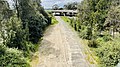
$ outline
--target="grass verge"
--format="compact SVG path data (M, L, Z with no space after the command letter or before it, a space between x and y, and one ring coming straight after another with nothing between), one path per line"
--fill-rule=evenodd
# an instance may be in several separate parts
M62 19L66 22L70 22L71 21L68 17L64 16L61 16Z

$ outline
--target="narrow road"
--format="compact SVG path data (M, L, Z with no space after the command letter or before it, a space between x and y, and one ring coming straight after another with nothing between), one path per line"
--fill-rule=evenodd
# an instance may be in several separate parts
M80 43L80 39L76 32L73 30L72 29L68 24L63 21L60 17L56 17L56 18L59 22L58 24L51 26L47 29L44 35L43 40L41 44L42 44L39 49L39 62L37 66L32 66L35 67L89 67L89 65L87 61L85 60L85 56L83 52L84 47L82 47L82 45Z

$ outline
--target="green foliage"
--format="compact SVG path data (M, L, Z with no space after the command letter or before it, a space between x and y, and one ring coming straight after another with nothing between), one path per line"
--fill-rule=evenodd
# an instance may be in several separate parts
M100 60L99 65L101 67L115 67L120 61L120 49L119 48L120 44L119 39L117 39L110 41L112 40L107 41L103 38L105 37L99 37L101 38L97 38L96 40L91 40L88 42L88 46L96 49L94 49L94 50L96 54L96 56L98 56Z
M70 25L74 28L75 28L75 24L74 20L75 22L74 18L71 18L70 21Z
M109 36L104 36L102 37L98 37L97 39L89 40L88 42L88 46L94 48L98 48L102 46L103 46L104 43L111 40L108 39L110 38L105 38Z
M52 18L52 24L57 24L58 22L54 16Z
M29 30L25 32L28 32L29 36L29 41L31 41L33 43L37 43L39 40L43 35L43 31L47 25L47 19L42 16L47 14L44 13L42 12L44 11L41 11L39 6L38 5L37 3L35 6L35 2L33 5L33 2L30 0L23 0L25 1L20 1L20 5L19 5L21 9L19 12L20 12L20 16L23 23L23 27L24 29L28 29ZM43 13L43 14L44 15L40 14L38 13Z
M0 44L0 66L3 67L30 67L29 62L28 64L28 60L27 62L23 55L22 52L17 50L17 49L8 48L5 46Z
M66 22L70 22L71 21L68 17L64 16L60 17Z
M106 30L104 29L104 25L103 24L105 23L105 19L107 16L110 4L111 4L111 0L93 0L95 1L91 0L86 0L82 1L78 8L79 12L78 18L79 16L79 20L81 23L80 22L81 25L79 26L87 26L86 29L88 29L88 32L91 32L87 35L91 38L88 39L92 39L93 37L93 39L97 37L97 36L101 34L101 30L102 31Z
M113 67L117 65L120 61L120 49L119 48L120 44L119 40L114 40L116 41L111 41L105 42L101 44L102 46L97 49L96 50L97 57L98 55L101 60L101 62L100 63L102 67L104 66L107 67Z
M0 43L0 54L4 54L6 50L6 49L5 45L1 45Z
M48 12L49 18L50 16L51 24L53 25L58 23L58 22L52 12Z
M102 46L102 44L104 44L106 42L103 37L100 37L95 40L97 42L95 43L99 45L97 46Z
M77 20L73 19L74 20L70 20L70 25L77 31L78 31L81 38L89 40L88 42L88 46L93 48L90 49L94 49L96 54L100 59L100 63L99 63L101 67L113 67L117 65L120 61L120 52L119 48L120 44L119 40L116 39L115 36L119 37L120 36L116 36L119 34L118 31L119 33L120 25L120 1L118 0L83 0L78 6L78 13L77 17L78 16ZM117 33L118 33L116 35L114 34ZM66 21L66 20L67 19L63 20ZM112 35L113 37L111 37Z
M38 10L44 17L48 18L50 16L46 13L48 12L45 12L45 9L41 6L37 8Z
M97 48L98 47L98 43L94 40L89 40L88 43L89 48L90 47Z
M72 2L74 3L68 3L64 5L64 9L71 10L76 10L77 8L78 3L76 2Z
M120 47L120 42L119 42L120 40L115 38L114 36L117 36L119 39L119 36L115 35L114 32L119 32L120 24L120 1L116 0L84 0L80 3L82 4L79 4L78 9L79 13L78 11L78 18L75 22L75 19L71 19L69 22L72 27L79 32L80 37L84 39L88 39L89 40L88 42L88 46L91 47L92 50L93 48L96 54L96 56L98 56L100 61L99 64L102 67L115 67L120 61L120 50L119 45ZM67 22L67 18L62 17L63 20ZM112 34L113 38L111 36Z
M103 38L105 41L109 41L112 40L111 36L107 35L104 35Z
M78 28L80 28L78 19L74 18L70 18L65 16L60 17L66 22L68 22L75 30L80 31L80 29Z
M7 23L6 26L7 29L6 30L7 34L6 32L7 37L5 37L5 34L3 37L5 41L4 41L7 46L12 48L16 48L21 49L24 47L23 43L24 45L25 35L25 31L23 30L22 29L21 23L16 16L14 16L10 18L11 19L6 22Z
M59 10L59 6L56 4L55 3L52 7L53 10Z
M0 1L0 20L2 20L4 18L8 18L8 17L10 13L7 11L9 11L9 7L7 1L1 0ZM8 15L8 13L9 13L9 14Z
M40 15L41 16L37 15L39 16L31 16L29 19L28 24L29 32L30 36L29 34L29 40L33 42L33 43L37 43L39 41L40 37L44 36L43 35L43 31L45 28L47 23L46 23L44 18Z
M87 34L88 30L86 27L82 27L80 30L80 32L79 36L84 39L88 39L88 34L87 36L88 32Z
M49 18L43 9L40 5L40 0L38 1L39 0L32 1L34 0L14 0L14 4L15 8L14 10L10 10L9 6L7 2L7 1L2 0L2 1L0 0L0 67L30 67L29 63L28 62L33 54L33 52L37 51L38 50L39 44L32 44L34 43L38 43L43 35L43 31L45 30L45 27L49 25L51 21L49 21ZM17 10L17 14L16 12ZM4 45L1 45L2 44Z
M49 15L42 6L38 6L37 8L40 13L46 18L46 21L47 25L50 25L52 21L51 22L51 17Z
M107 17L105 22L104 25L106 28L106 29L111 30L112 30L113 34L112 34L114 38L115 33L114 35L114 32L120 32L119 27L120 29L120 21L119 23L120 19L120 4L119 6L113 7L112 6L108 13L108 17Z

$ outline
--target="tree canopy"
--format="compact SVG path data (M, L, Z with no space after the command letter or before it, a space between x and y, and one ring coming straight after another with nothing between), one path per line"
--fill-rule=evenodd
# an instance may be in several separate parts
M48 25L49 25L48 21L49 17L46 12L45 12L43 7L40 5L41 1L39 0L13 0L14 2L14 9L10 9L9 6L8 2L3 0L0 0L0 66L3 67L30 67L29 61L33 53L37 50L38 46L37 44L41 39L42 35L43 37L43 32Z

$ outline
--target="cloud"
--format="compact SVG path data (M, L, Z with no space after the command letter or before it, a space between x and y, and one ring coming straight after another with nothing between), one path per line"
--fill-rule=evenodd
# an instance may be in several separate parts
M6 0L9 4L10 8L13 9L13 3L14 5L13 0Z
M40 0L42 1L41 5L45 8L53 8L51 7L55 4L57 4L61 7L63 7L63 5L69 2L81 2L83 0ZM11 8L13 8L13 1L11 0L7 0Z
M53 8L51 7L55 4L57 4L61 7L63 7L63 5L69 2L81 2L83 0L42 0L42 3L41 3L44 8Z

